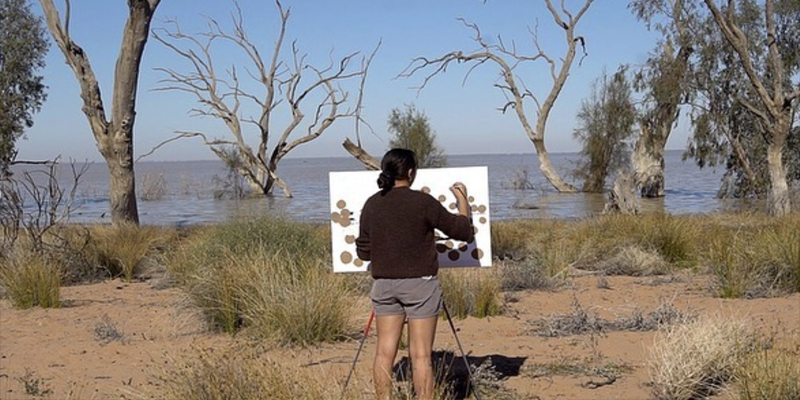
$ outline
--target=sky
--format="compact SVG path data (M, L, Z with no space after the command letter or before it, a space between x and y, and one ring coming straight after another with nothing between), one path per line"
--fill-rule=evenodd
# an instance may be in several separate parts
M567 46L562 29L555 25L542 0L282 0L283 6L291 10L287 34L313 66L324 67L331 57L337 59L354 52L367 56L381 43L370 68L363 96L363 116L374 132L363 126L360 132L364 148L379 157L388 147L387 119L392 109L413 105L425 114L445 154L534 153L534 148L513 112L502 114L498 109L506 102L502 92L493 86L499 81L498 68L491 64L482 65L469 74L469 64L455 64L429 82L423 90L416 90L425 76L398 77L415 57L438 57L453 51L471 52L478 48L472 33L458 18L477 24L486 40L513 43L521 54L533 54L532 30L538 33L540 45L550 57L561 59ZM544 140L550 153L579 151L581 145L572 138L580 103L590 95L592 83L604 70L612 74L620 64L642 65L659 38L635 18L622 0L596 0L579 23L576 33L586 38L587 57L573 65L570 76L551 114ZM23 140L18 141L19 160L63 159L102 161L82 109L78 85L60 50L52 43L43 73L49 97ZM192 95L171 91L157 91L166 75L156 69L163 66L188 73L188 66L173 52L152 38L147 44L141 68L134 140L135 157L141 156L180 131L203 131L211 137L230 138L224 123L209 117L195 117L188 112L199 104ZM127 12L125 0L72 0L70 35L87 52L109 112L114 67ZM203 33L209 17L229 27L235 3L228 0L163 0L151 28L163 29L168 19L177 19L185 33ZM248 34L264 55L271 55L279 25L276 3L268 0L239 0ZM289 157L348 157L341 144L347 138L356 141L354 120L338 120L323 136L293 150ZM174 161L214 159L214 154L197 139L181 139L158 149L143 160ZM520 70L519 76L533 93L543 100L553 83L542 62ZM232 47L214 49L219 71L234 66L241 71L249 64ZM687 139L685 129L674 132L666 146L671 149L683 149ZM282 130L288 117L286 109L281 109L273 129ZM566 8L575 13L583 0L565 0ZM359 83L355 80L345 87L354 100ZM528 118L535 121L534 104L527 104ZM250 131L250 145L257 146L254 132ZM42 13L38 1L31 4L36 13Z

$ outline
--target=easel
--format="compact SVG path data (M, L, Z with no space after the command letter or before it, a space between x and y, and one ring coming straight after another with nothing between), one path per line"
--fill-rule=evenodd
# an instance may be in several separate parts
M477 400L483 400L475 383L469 363L460 341L458 337L456 329L450 313L444 300L442 301L443 310L448 321L454 336L467 372L469 383ZM352 363L351 368L344 383L342 393L342 398L343 400L348 385L357 363L357 361L369 332L373 320L375 316L374 309L371 311L366 325L356 354Z

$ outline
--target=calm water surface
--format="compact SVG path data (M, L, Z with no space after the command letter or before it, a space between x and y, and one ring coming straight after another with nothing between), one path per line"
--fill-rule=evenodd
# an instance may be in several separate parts
M183 225L225 221L233 217L255 213L274 213L305 221L327 221L330 213L328 199L328 172L362 170L361 163L351 158L300 158L283 160L279 173L293 191L294 197L255 198L234 200L215 199L214 192L222 188L220 182L226 179L227 171L220 161L164 162L139 162L136 167L137 188L140 192L139 209L141 222L147 224ZM578 218L602 212L605 197L599 194L557 194L548 184L538 169L538 159L535 154L511 154L507 155L470 155L448 156L449 166L487 166L489 171L490 215L495 220L522 218ZM716 211L726 206L723 201L715 198L722 172L698 168L690 161L682 162L680 151L669 151L666 157L666 197L661 199L643 199L641 205L643 212L663 211L675 214L703 213ZM108 173L104 162L96 162L89 165L78 186L76 203L70 221L75 222L109 222ZM147 185L144 181L153 181L161 177L166 181L167 194L158 200L141 201L141 192ZM577 154L551 154L554 165L567 181ZM61 165L59 179L67 189L72 181L69 165ZM514 184L524 172L534 189L524 190L515 189Z

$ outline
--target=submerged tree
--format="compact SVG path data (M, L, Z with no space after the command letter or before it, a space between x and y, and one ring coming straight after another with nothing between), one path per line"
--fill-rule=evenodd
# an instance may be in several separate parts
M339 119L356 117L358 105L348 106L352 102L342 85L365 74L368 63L362 63L360 67L353 67L358 53L351 53L322 68L311 65L293 42L288 52L284 48L290 11L275 0L280 18L280 29L269 59L263 58L256 43L249 37L245 28L241 9L237 6L237 12L232 17L232 30L225 30L215 19L209 19L209 32L194 36L183 33L177 21L170 21L167 29L157 31L154 37L189 63L189 72L181 72L168 68L158 68L168 76L160 90L184 92L195 97L200 105L192 110L193 115L218 118L224 122L231 136L227 139L210 137L206 132L183 132L156 147L181 138L198 137L221 159L238 170L256 193L271 195L275 186L279 187L288 198L292 196L290 188L278 175L279 162L292 150L319 137ZM211 54L216 46L225 44L242 53L251 65L243 67L234 64L224 71L217 64L222 59ZM254 147L247 141L247 125L254 126L256 140ZM254 83L262 86L260 94L248 90L249 85ZM281 126L275 126L283 121L281 110L288 114L288 122ZM239 159L234 162L228 159L230 154L236 154ZM306 112L310 112L310 121L306 121Z
M417 157L418 164L421 168L438 167L444 167L448 163L442 149L436 144L436 136L429 123L428 118L423 112L417 110L413 105L408 105L404 111L397 108L393 109L390 114L388 123L389 127L389 131L393 136L389 144L390 148L405 148L414 151Z
M127 0L129 15L123 30L122 41L115 69L110 120L106 114L100 88L86 52L70 37L70 1L65 0L66 7L64 24L52 0L39 0L45 13L48 28L79 83L83 105L82 110L87 118L99 150L106 162L110 175L110 203L112 220L114 224L130 222L138 224L139 220L136 198L133 152L133 144L137 90L141 59L150 33L150 24L160 0Z
M16 141L23 136L25 129L33 126L33 114L39 111L46 97L42 76L36 73L45 66L45 56L49 46L46 37L46 32L41 18L34 14L25 0L0 0L0 179L9 174L9 166L16 156Z
M577 115L579 126L574 132L574 137L583 145L575 174L584 181L582 190L586 192L602 192L608 176L627 165L628 153L628 140L633 134L633 127L637 114L632 98L632 87L626 76L627 72L626 68L621 68L610 79L605 72L594 83L590 97L584 100Z
M510 100L501 108L504 113L510 108L514 110L526 134L533 144L539 158L542 173L555 189L561 192L577 192L576 188L563 180L553 167L544 140L549 116L566 82L571 68L578 52L578 47L585 46L585 38L576 34L576 27L594 0L586 0L576 13L569 11L562 0L560 10L555 7L552 0L543 0L555 25L563 31L566 48L565 54L557 60L546 53L539 45L538 36L533 32L532 42L536 48L532 55L523 55L517 51L516 45L507 46L501 39L498 44L493 44L483 38L478 25L461 21L474 32L474 39L481 49L473 52L455 51L436 58L417 57L400 76L409 77L428 70L420 89L423 89L429 80L446 70L452 63L467 63L471 65L470 70L487 63L492 64L499 68L499 73L502 83L495 84ZM543 100L527 88L523 81L515 72L521 64L543 62L548 66L552 85ZM525 108L526 100L533 102L536 113L536 122L532 126Z
M691 75L690 57L693 51L694 11L697 7L693 2L685 0L633 0L630 5L638 19L644 21L650 29L654 29L663 35L663 39L658 42L656 52L649 58L645 66L637 74L634 85L644 96L639 123L640 133L633 149L632 158L635 180L643 197L663 197L665 193L664 180L664 154L667 141L678 119L681 104L685 102L688 95ZM666 14L669 22L664 23L655 22L662 14Z

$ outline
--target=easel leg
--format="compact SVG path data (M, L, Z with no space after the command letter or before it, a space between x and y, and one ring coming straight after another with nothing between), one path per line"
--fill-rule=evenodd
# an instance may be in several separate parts
M477 400L482 400L478 389L475 383L469 363L460 341L458 337L456 329L451 316L444 300L442 303L445 314L447 318L452 331L459 349L466 368L470 384Z
M352 375L356 366L357 361L369 332L372 322L375 316L374 308L372 309L369 316L368 321L365 327L357 352L355 356L350 370L343 386L342 395L343 400L348 385Z

